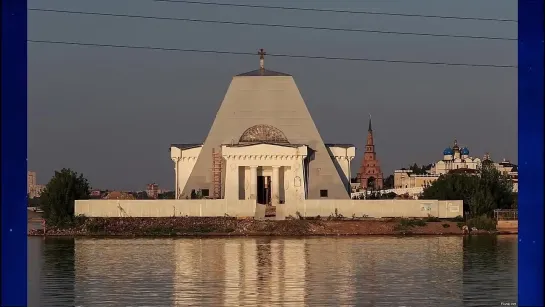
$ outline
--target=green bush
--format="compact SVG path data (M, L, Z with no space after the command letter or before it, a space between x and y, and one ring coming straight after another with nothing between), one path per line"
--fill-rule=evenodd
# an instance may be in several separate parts
M478 171L477 176L466 174L447 174L441 176L429 186L425 188L420 198L421 199L452 200L463 200L464 211L469 211L472 216L480 216L484 214L488 216L492 216L495 209L509 209L513 207L516 200L516 195L513 191L513 181L507 176L498 171L495 167L483 165Z
M100 233L102 233L106 231L106 220L104 219L94 219L90 219L89 218L85 224L85 228L87 232L95 234Z
M80 227L84 225L88 219L85 215L80 214L75 216L74 216L71 222L70 226L73 227Z
M435 217L433 216L428 214L428 217L426 218L425 219L426 222L438 222L442 221L437 217Z
M443 228L449 228L450 226L450 224L445 224L447 223L443 224L442 223Z
M462 216L458 215L460 216L456 216L455 218L451 219L451 221L456 222L464 222L465 220Z
M40 197L41 205L43 211L43 216L46 220L48 225L58 227L70 227L75 223L74 218L74 208L75 200L80 200L89 199L89 193L90 187L88 181L81 175L69 169L63 169L60 171L56 171L54 175L47 184Z
M407 229L413 227L422 227L427 225L426 221L425 221L421 219L408 219L402 218L399 222L399 224L394 228L398 228L395 230L400 230Z
M496 222L494 219L490 218L485 215L483 215L468 220L467 223L468 227L471 229L474 227L478 229L479 230L488 230L488 231L492 230L496 230Z
M427 225L427 222L425 220L419 219L415 219L417 220L413 220L413 225L421 227L423 227Z

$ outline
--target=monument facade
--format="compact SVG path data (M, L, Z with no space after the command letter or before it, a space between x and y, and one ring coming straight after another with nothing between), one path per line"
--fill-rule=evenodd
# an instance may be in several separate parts
M241 200L255 200L260 204L276 204L307 199L350 199L350 164L355 155L355 147L350 144L325 144L321 137L292 76L288 74L265 69L264 64L265 51L260 50L260 69L237 75L233 78L205 141L201 144L173 144L170 149L171 157L175 164L176 190L176 199L202 198Z

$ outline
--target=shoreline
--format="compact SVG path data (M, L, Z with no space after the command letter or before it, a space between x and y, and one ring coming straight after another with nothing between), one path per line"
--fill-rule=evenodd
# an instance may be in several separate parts
M453 236L476 235L517 235L517 233L493 230L478 230L464 233L462 229L464 223L450 220L425 219L352 219L348 218L310 219L266 220L242 219L227 217L205 218L197 217L141 218L78 218L71 227L60 228L52 227L46 227L46 233L41 229L31 229L27 232L29 237L78 237L101 238L157 238L196 237L202 238L225 237L330 237L377 236Z
M169 238L173 239L178 238L238 238L265 237L288 238L331 237L342 237L346 238L351 237L435 237L453 237L476 236L506 236L508 235L517 236L517 233L509 232L501 232L487 231L470 234L421 234L423 233L416 234L412 233L408 234L332 234L318 235L314 234L300 235L281 235L260 233L256 234L236 235L226 233L224 234L219 233L213 234L200 234L166 235L128 235L124 234L114 235L106 235L88 234L84 235L80 234L76 235L64 234L48 234L44 236L43 234L28 234L27 237L58 238L77 238L100 239L140 239Z

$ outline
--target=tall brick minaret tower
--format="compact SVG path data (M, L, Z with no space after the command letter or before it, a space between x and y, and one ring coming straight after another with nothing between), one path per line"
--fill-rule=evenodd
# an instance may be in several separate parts
M360 168L358 173L358 177L360 185L363 189L370 189L379 190L383 188L383 174L381 170L379 162L376 156L373 134L371 116L369 116L369 124L368 128L367 141L364 154Z

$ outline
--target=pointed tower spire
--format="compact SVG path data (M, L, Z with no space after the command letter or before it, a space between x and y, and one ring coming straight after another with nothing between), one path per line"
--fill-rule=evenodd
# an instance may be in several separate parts
M360 188L366 189L379 190L383 188L383 174L380 165L379 161L376 154L373 136L372 123L371 114L369 114L369 122L368 129L367 140L365 148L364 156L362 160L358 174L358 178L360 183Z

